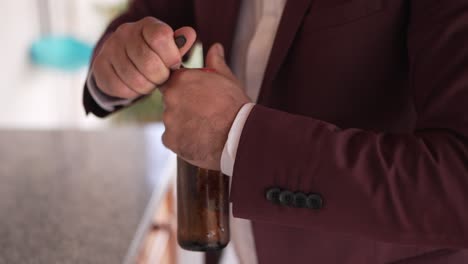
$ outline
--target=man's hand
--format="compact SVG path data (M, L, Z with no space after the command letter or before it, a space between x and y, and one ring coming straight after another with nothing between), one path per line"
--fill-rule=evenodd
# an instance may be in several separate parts
M127 99L133 99L150 93L155 89L157 85L163 84L168 78L170 73L170 69L176 69L180 68L182 56L190 49L196 39L196 33L191 27L184 27L179 29L174 32L172 28L166 24L152 17L147 17L137 22L123 24L105 40L100 51L95 58L92 69L98 88L104 93L111 96ZM174 37L184 35L186 39L185 45L179 49L176 45Z
M215 44L209 50L205 61L207 66L216 72L208 72L198 69L182 69L174 72L169 80L161 89L165 105L163 120L166 129L162 138L164 145L173 151L191 164L207 169L220 170L220 162L223 149L231 126L240 108L249 101L241 86L225 62L223 47L219 44Z

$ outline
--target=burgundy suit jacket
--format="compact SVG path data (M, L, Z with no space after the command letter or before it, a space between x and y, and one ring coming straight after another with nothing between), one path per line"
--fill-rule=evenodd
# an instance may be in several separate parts
M259 263L468 263L468 136L468 0L289 0L286 5L266 71L258 102L249 116L242 133L235 163L231 196L235 216L252 220ZM156 17L176 28L185 25L194 26L205 47L220 41L230 55L240 0L135 0L127 12L110 24L108 32L115 30L120 24L150 16ZM276 205L265 199L265 191L272 187L298 192L320 194L324 202L322 210L315 210ZM109 114L95 104L85 87L84 102L86 109L101 117Z

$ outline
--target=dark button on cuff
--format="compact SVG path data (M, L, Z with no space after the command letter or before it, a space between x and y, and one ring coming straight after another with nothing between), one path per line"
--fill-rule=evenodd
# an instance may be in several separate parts
M323 200L320 194L309 194L307 197L306 202L306 206L311 209L318 210L322 208L323 206Z
M307 197L304 193L300 192L296 192L294 195L294 198L293 203L294 207L299 208L304 208L306 207L306 203Z
M277 204L281 203L280 202L279 198L281 191L279 188L271 188L267 190L266 195L266 199L271 202Z
M280 192L279 198L280 204L284 206L291 206L293 203L294 198L294 194L290 191L285 191L287 190Z

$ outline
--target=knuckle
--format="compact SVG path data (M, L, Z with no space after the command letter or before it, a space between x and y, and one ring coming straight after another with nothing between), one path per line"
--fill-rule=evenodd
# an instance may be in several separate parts
M127 79L132 80L134 79L133 73L132 71L129 63L120 63L120 65L118 65L118 71L123 79Z
M111 95L112 91L112 88L110 84L110 78L112 78L105 74L105 72L100 70L97 67L94 71L93 69L94 80L96 85L98 89L106 94L107 94Z
M115 92L115 96L122 98L128 99L135 98L136 96L136 94L125 86L123 85L119 85L114 87L116 89Z
M138 22L140 22L144 24L154 23L158 21L156 18L149 16L147 16L145 17Z
M168 67L172 67L174 65L181 63L181 58L179 53L176 52L178 51L174 51L167 54L167 58L165 62Z
M174 32L172 28L166 24L162 23L158 24L158 29L157 31L159 36L160 34L163 38L168 40L173 37Z
M155 84L160 85L167 81L169 79L170 73L169 69L163 64L161 60L154 56L147 56L139 62L139 66L142 72L147 78L150 81Z
M175 108L177 108L177 99L174 95L173 97L173 91L170 92L168 91L172 89L169 89L165 92L164 97L164 104L167 112L168 111L174 111ZM167 116L168 120L170 119L170 116ZM169 96L168 97L167 92L169 92Z
M158 65L158 61L154 59L156 57L154 56L149 56L149 53L148 56L141 57L140 63L142 68L146 71L149 72L156 73L153 71L158 70L157 65Z
M146 43L142 40L141 40L136 43L135 43L134 47L132 47L131 51L136 57L141 59L145 61L150 61L151 55L151 53Z
M121 83L117 76L114 76L104 81L105 85L105 92L104 90L102 91L109 95L122 98L133 98L135 95L132 91L127 88L123 83Z
M126 35L127 33L127 32L131 31L132 25L135 23L124 23L122 24L117 28L115 32L118 34L122 34Z
M100 74L104 68L105 56L102 52L97 54L93 62L92 69L92 70L94 74L95 75L99 73Z
M106 86L106 88L102 90L105 94L116 97L127 98L120 92L121 90L121 88L117 86L118 85L112 83L112 81L109 81L107 82L108 86Z
M135 74L132 79L132 84L134 85L135 89L143 91L146 93L146 92L150 92L148 90L152 88L149 85L147 80L140 74Z
M151 46L158 47L167 45L167 43L172 40L171 39L173 35L173 31L172 30L169 26L162 24L160 24L156 29L152 31L149 37L150 37L150 42Z
M170 115L168 111L164 111L162 115L162 120L166 127L169 125L170 119Z
M95 80L96 85L99 90L107 94L108 94L111 92L108 85L108 80L107 82L106 77L99 71L97 70L93 72Z
M167 130L162 134L162 142L164 146L170 149L172 149L172 145L170 137L171 137Z
M170 75L170 71L163 65L160 64L156 65L155 66L155 72L157 72L157 74L155 74L155 77L154 82L159 85L162 84L168 80Z
M160 47L164 45L166 41L168 41L166 37L160 34L154 34L151 38L150 42L151 46L155 47L156 48Z
M126 92L127 88L124 86L118 81L114 79L112 80L108 80L108 85L109 83L108 90L111 94L109 95L116 96L125 98L129 98L129 96Z
M153 74L157 73L158 68L155 66L157 65L155 61L150 58L152 57L145 57L140 60L139 65L142 69L143 70L147 73L149 73Z
M106 41L103 47L101 54L105 54L109 53L111 54L115 52L118 48L120 41L116 34L112 34Z

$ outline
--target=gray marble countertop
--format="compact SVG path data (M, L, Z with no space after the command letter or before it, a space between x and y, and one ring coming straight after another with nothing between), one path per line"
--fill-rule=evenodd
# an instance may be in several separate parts
M0 263L26 264L33 263L116 263L131 262L135 255L139 240L149 224L149 218L169 179L172 156L160 143L161 125L156 127L120 129L100 131L0 131Z

